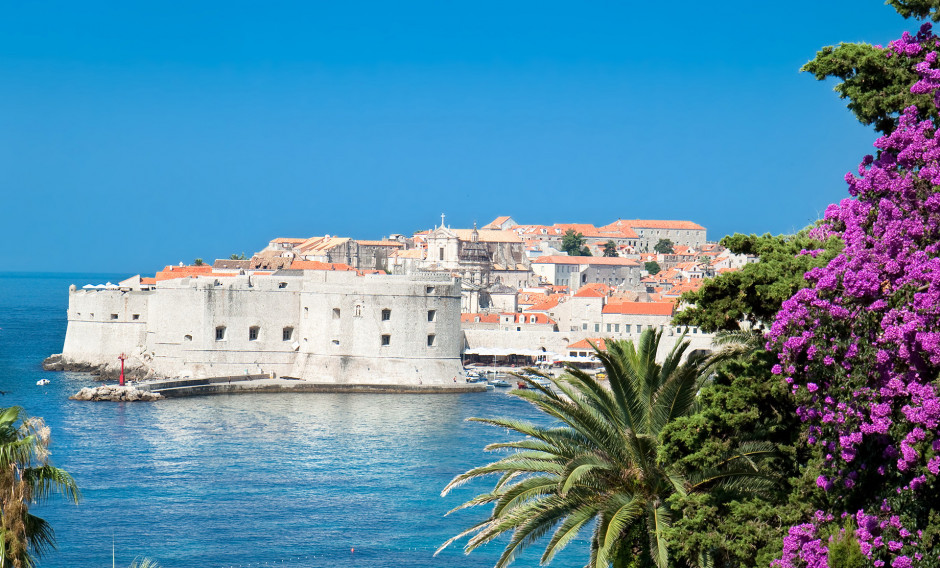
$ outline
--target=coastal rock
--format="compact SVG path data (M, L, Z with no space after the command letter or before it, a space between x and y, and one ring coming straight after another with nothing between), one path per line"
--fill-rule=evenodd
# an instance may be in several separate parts
M99 380L105 381L118 379L120 375L120 363L116 361L110 361L102 363L96 363L75 361L65 357L61 354L55 354L46 358L42 364L44 370L51 371L63 371L88 373L98 376ZM125 367L125 380L148 380L156 377L153 369L137 361L129 361Z
M98 387L87 387L82 389L70 398L71 400L90 401L136 402L139 401L149 402L159 400L164 398L161 394L140 390L133 386L102 385Z

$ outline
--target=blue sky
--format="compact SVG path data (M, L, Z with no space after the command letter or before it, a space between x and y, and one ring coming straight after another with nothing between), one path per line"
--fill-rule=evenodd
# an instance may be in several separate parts
M0 8L0 246L5 270L152 272L167 264L259 250L273 237L333 234L369 239L430 228L446 213L448 224L462 228L508 214L521 223L583 222L603 225L619 218L689 218L707 227L713 240L731 232L792 232L815 220L829 203L847 196L843 177L871 147L875 132L858 124L830 88L797 70L823 46L845 41L884 43L917 26L877 0L791 0L785 3L699 2L551 2L5 2Z

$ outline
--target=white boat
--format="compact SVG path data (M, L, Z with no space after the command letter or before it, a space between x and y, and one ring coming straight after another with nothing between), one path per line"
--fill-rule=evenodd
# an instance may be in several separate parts
M39 386L44 386L50 384L50 380L45 378L44 378L36 382L36 384Z
M491 380L489 384L493 385L495 387L510 387L511 385L510 383L503 379L502 379L496 378L498 379Z

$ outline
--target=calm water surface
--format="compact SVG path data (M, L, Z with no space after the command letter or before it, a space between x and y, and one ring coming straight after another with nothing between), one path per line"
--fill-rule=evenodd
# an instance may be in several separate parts
M30 415L43 416L52 430L54 463L72 473L84 492L79 506L56 502L32 509L54 526L59 547L40 564L44 567L110 567L113 541L118 566L125 566L138 556L151 556L165 568L356 566L383 567L486 567L494 564L502 548L499 542L466 556L458 546L432 557L435 547L486 515L483 509L443 517L448 510L489 486L480 482L440 498L440 490L454 476L493 457L482 451L484 444L508 438L505 432L464 421L469 416L512 416L541 421L527 404L500 392L460 395L270 394L203 397L149 403L93 403L70 401L66 397L96 381L85 374L43 372L40 361L49 354L60 352L65 333L68 284L116 282L127 275L0 274L0 391L0 406L22 405ZM563 568L585 565L587 558L586 535L551 563ZM517 559L514 566L537 566L539 547ZM43 388L34 383L48 377L53 383Z

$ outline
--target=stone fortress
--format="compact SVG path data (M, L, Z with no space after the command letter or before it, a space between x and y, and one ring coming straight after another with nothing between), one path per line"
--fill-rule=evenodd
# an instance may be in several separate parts
M429 275L414 277L370 274L360 275L353 271L278 270L272 273L210 271L200 274L145 283L138 277L104 288L70 289L67 331L63 351L54 364L64 369L113 370L123 352L129 371L138 378L193 378L265 374L320 383L457 387L465 385L461 363L460 281L449 276Z

